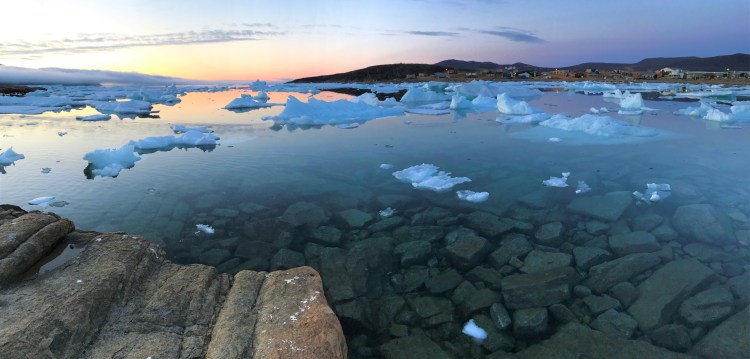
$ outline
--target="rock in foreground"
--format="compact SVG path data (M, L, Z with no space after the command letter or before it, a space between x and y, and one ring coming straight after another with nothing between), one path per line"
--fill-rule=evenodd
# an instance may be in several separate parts
M312 268L304 267L270 273L243 271L233 277L217 273L216 268L200 265L177 265L167 261L160 247L143 239L119 233L109 233L44 231L51 224L46 224L28 237L50 245L43 250L48 253L57 245L67 246L71 241L85 246L79 255L59 267L30 279L26 276L5 276L0 283L0 358L100 358L104 357L165 358L346 358L346 343L338 320L326 302L319 275ZM19 223L25 223L33 217L44 218L37 213L26 213L17 207L1 206L0 211L0 232L15 233ZM23 244L1 257L0 261L19 257L17 251ZM59 219L45 218L55 224Z

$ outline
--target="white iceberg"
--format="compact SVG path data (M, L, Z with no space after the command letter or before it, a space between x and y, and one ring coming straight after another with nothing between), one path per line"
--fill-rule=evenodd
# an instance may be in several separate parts
M150 114L152 111L152 103L147 101L135 100L128 101L119 101L115 102L105 101L89 101L88 103L98 111L104 113L127 114L134 114L141 115Z
M422 88L411 88L403 95L400 101L402 103L408 103L441 102L446 101L452 99L449 95L442 93L435 92L428 89Z
M487 332L476 324L472 318L463 326L462 333L467 335L473 338L477 343L481 342L487 338Z
M461 183L472 181L466 177L451 177L449 172L438 171L438 167L432 164L422 164L409 167L400 171L393 172L393 176L399 180L407 183L411 183L414 188L441 192L449 190L454 186Z
M81 104L68 97L59 96L23 96L19 97L15 96L0 96L0 114L41 114L48 111L60 111L69 109L73 106Z
M617 113L624 115L636 115L641 114L644 107L644 104L641 93L632 94L628 91L626 91L620 100L620 105L621 109Z
M401 107L383 108L363 103L340 100L329 102L310 98L306 103L299 100L292 96L289 96L284 110L278 116L273 116L263 117L264 120L272 120L278 123L284 124L305 125L319 125L348 123L356 121L365 121L383 117L394 116L400 116L405 113Z
M734 120L739 121L750 121L750 101L735 101L730 108L732 115Z
M452 110L469 109L473 108L473 106L472 102L462 95L454 94L451 99L451 102L449 108Z
M13 164L15 161L26 158L23 154L16 153L11 146L7 150L0 153L0 166L7 166Z
M270 98L270 97L267 93L263 91L259 91L253 98L254 99L261 102L267 102Z
M82 116L76 116L76 120L83 121L105 121L111 119L111 115L107 114L92 114L94 115Z
M131 144L127 144L117 149L101 149L86 153L82 158L90 163L85 171L90 172L92 178L96 176L109 177L116 177L122 169L134 167L136 161L142 159L135 153L135 147Z
M494 99L500 94L505 93L514 98L529 99L536 98L542 95L542 92L536 88L532 88L523 83L515 84L501 84L497 82L492 82L477 80L466 83L461 83L447 87L453 90L454 92L470 99L478 97L485 97Z
M733 121L733 117L731 113L727 113L715 108L711 108L713 109L709 109L703 117L705 120L721 122L726 122Z
M196 229L198 229L198 231L208 234L213 234L215 233L215 229L209 225L205 224L196 224Z
M384 163L380 165L379 168L385 170L389 170L393 168L393 166L392 164L388 164Z
M383 218L387 218L391 217L395 214L396 210L390 207L387 208L382 210L377 213Z
M684 109L677 110L674 114L685 115L695 117L699 117L703 118L710 110L715 109L714 104L702 101L701 100L699 107L688 107Z
M215 146L220 138L212 133L206 133L195 130L189 130L178 136L161 136L149 137L135 141L131 141L127 144L134 146L135 150L152 150L167 149L175 147Z
M547 180L543 180L542 182L545 186L552 187L558 187L562 188L568 186L567 181L568 178L570 174L570 172L563 172L561 177L556 177L552 176Z
M487 201L489 197L489 192L476 192L469 190L461 190L456 192L458 199L474 203L479 203Z
M588 111L594 114L604 113L608 113L609 111L610 110L606 107L602 107L598 109L594 107L591 107Z
M250 109L257 108L261 108L274 106L274 104L270 104L264 101L257 101L251 95L247 94L241 94L241 97L234 99L228 104L223 109L233 110Z
M558 114L551 117L551 118L540 123L539 125L567 131L587 133L591 135L609 137L627 137L631 136L638 137L652 137L660 134L657 130L649 128L636 126L626 122L614 119L608 116L604 116L588 114L572 119L566 116Z
M29 205L42 205L47 203L51 201L56 197L52 196L41 196L43 197L38 197L33 199L29 201L28 202Z
M515 99L509 96L505 92L497 96L497 107L500 113L504 114L515 115L528 115L541 112L541 111L531 106L525 101Z

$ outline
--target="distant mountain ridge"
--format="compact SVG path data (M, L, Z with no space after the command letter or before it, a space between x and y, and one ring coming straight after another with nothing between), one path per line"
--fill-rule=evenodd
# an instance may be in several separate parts
M612 70L617 69L633 71L655 71L666 67L683 69L689 71L724 71L728 68L735 71L750 71L750 54L736 53L737 54L708 57L663 57L647 58L633 64L621 63L589 62L571 66L557 67L561 69L571 70L591 68L601 70ZM485 69L490 70L503 69L513 65L518 70L548 70L549 68L520 63L508 64L499 64L492 62L467 61L451 59L438 62L436 65L458 69L473 70Z
M449 59L433 64L395 64L377 65L342 73L302 78L290 81L292 83L347 82L373 82L392 81L396 79L403 79L410 75L416 75L421 73L432 74L449 70L466 71L489 70L501 70L511 67L518 71L548 71L554 68L542 67L519 62L511 64L499 64L492 62L483 62ZM640 72L655 71L667 67L691 71L704 71L719 72L728 69L735 71L750 71L750 54L738 53L737 54L708 57L663 57L647 58L632 64L620 63L589 62L571 66L557 68L565 70L581 70L586 69L635 71Z

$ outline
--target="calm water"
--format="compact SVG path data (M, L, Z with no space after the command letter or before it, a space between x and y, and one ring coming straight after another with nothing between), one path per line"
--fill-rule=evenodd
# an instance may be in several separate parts
M447 232L459 228L459 215L480 210L538 225L561 220L568 234L588 219L568 213L564 207L577 196L599 195L614 191L645 191L646 182L671 183L674 194L657 204L631 204L619 222L629 224L641 214L655 214L669 221L678 206L693 203L709 203L733 218L734 230L747 230L750 213L750 125L740 129L721 129L718 123L673 115L675 111L697 103L646 100L646 106L659 110L638 116L609 115L641 126L663 130L663 137L637 143L609 144L607 139L556 133L562 142L548 142L549 133L529 125L509 125L496 122L497 112L433 116L415 115L377 119L350 130L327 126L303 130L272 129L273 122L260 119L283 111L280 106L237 114L220 108L246 91L236 90L214 93L188 93L175 107L156 105L160 118L117 119L88 123L73 120L75 116L95 113L90 109L32 116L0 115L0 149L10 146L27 157L0 173L0 203L17 204L27 210L41 209L26 202L40 196L53 196L70 204L47 209L73 220L78 228L101 231L124 231L145 236L164 245L171 258L180 263L205 262L230 272L245 268L268 270L272 265L269 257L282 247L304 255L303 261L321 271L328 290L338 278L327 278L322 250L310 244L310 230L265 228L295 202L309 201L334 214L347 209L358 209L374 216L369 224L379 220L377 212L391 205L408 226L418 214L437 207L448 210L441 223ZM123 170L117 178L86 179L84 154L95 149L114 148L143 137L171 135L170 124L209 125L222 140L213 150L190 149L145 154L131 169ZM470 317L457 308L451 319L436 325L408 317L408 306L396 299L394 318L384 325L351 314L351 306L335 303L355 356L377 355L372 349L394 335L391 322L413 329L422 327L434 341L454 341L473 355L482 352L458 332ZM397 181L390 172L423 163L432 163L456 176L467 176L473 181L455 188L490 192L490 200L480 205L457 201L454 192L438 193L415 190L408 184ZM415 296L428 295L422 287L408 291L394 284L416 265L401 266L396 255L383 260L381 272L373 268L377 290L363 290L358 306L367 307L384 298L406 298L409 304ZM590 107L618 108L600 96L547 92L529 103L551 114L563 113L575 117L588 113ZM571 172L570 187L557 189L544 208L531 208L519 198L545 189L541 181L566 171ZM328 225L339 227L343 237L331 247L354 248L358 242L375 237L398 237L392 244L400 243L397 227L378 234L342 226L335 215ZM440 241L434 245L430 258L416 264L432 275L451 266L443 257ZM740 267L750 264L745 246L732 244ZM271 244L257 250L258 259L242 243L259 239ZM573 194L577 180L585 180L593 191L579 195ZM195 224L211 224L216 230L214 236L196 232ZM329 100L349 97L324 91L315 97ZM288 93L271 93L271 102L283 102ZM393 170L379 169L381 163L394 164ZM277 263L298 263L298 258L287 261L277 258ZM213 249L212 257L200 256ZM356 309L360 314L372 309Z

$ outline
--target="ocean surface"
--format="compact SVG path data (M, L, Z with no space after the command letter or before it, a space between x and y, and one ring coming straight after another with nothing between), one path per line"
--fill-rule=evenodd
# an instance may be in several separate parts
M412 114L362 121L357 128L345 129L329 125L305 127L279 125L262 117L279 115L285 108L281 105L238 113L221 108L241 94L257 94L244 88L216 92L188 92L176 106L154 105L154 116L91 122L76 121L74 117L98 113L90 107L37 115L0 115L0 153L10 146L26 158L4 167L0 179L0 203L15 204L27 210L48 210L73 220L78 229L128 232L162 244L171 260L180 263L205 263L230 273L243 269L268 270L309 264L321 272L329 300L345 328L352 357L378 357L380 346L407 333L425 333L432 341L461 355L479 357L498 350L517 351L554 333L563 323L551 315L546 327L530 335L498 326L490 332L505 339L498 344L477 344L460 331L469 319L497 319L489 305L509 300L495 279L523 273L525 251L504 262L492 256L509 236L523 236L538 252L565 253L562 265L576 268L584 279L574 285L585 284L586 273L572 256L576 247L597 247L611 252L608 261L622 256L609 241L618 234L639 231L653 234L654 245L627 251L661 253L663 263L625 279L637 287L668 262L699 256L684 247L697 242L723 255L698 260L716 273L712 287L725 288L732 278L748 273L750 221L750 122L727 124L674 113L699 102L649 96L641 115L618 115L618 103L597 94L549 89L527 103L549 115L564 114L573 119L590 113L590 108L607 107L611 112L600 114L652 132L651 136L597 135L509 121L495 109L482 112L453 110L441 115ZM132 140L173 134L172 125L209 126L220 139L218 146L152 151L116 177L87 177L84 154L99 149L118 148ZM454 176L472 179L444 192L421 190L394 177L391 173L424 163L434 165ZM719 238L707 239L677 225L685 222L680 207L707 204L712 218L701 226L719 226ZM614 193L630 198L615 218L590 214L609 208L571 208L571 203L582 197L598 197ZM561 302L590 321L597 316L572 293ZM669 184L656 201L638 199L631 192L646 192L648 183ZM457 199L456 189L490 193L487 202L471 203ZM284 103L290 94L306 102L310 94L269 91L270 103ZM690 324L676 314L663 322L703 328L696 341L716 324ZM450 247L468 232L486 241L463 248ZM488 296L487 303L466 304L458 291ZM474 217L514 224L495 233ZM324 90L313 97L327 102L353 97ZM542 182L552 177L561 177L567 171L567 187L547 187ZM29 200L44 196L56 197L45 206L29 205ZM435 278L450 271L451 282L443 290ZM538 231L553 222L553 241ZM577 182L584 181L591 191L576 194ZM215 233L198 231L197 224L211 225ZM396 211L389 219L378 213L388 207ZM637 329L631 337L645 339L645 330ZM728 101L715 106L728 113ZM627 312L627 305L618 305L616 311ZM680 301L708 288L701 287ZM601 295L617 296L603 289Z

